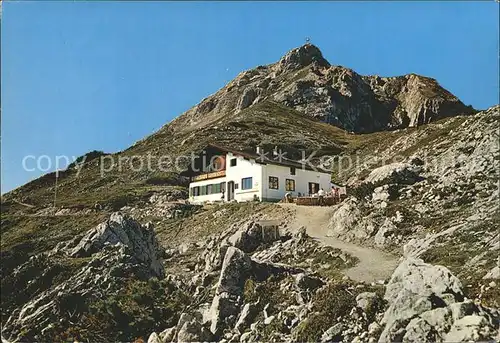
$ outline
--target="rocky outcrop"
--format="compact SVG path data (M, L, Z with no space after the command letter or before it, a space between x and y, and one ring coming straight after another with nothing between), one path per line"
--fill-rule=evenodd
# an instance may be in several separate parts
M162 278L164 275L163 267L160 260L160 249L154 230L150 224L143 226L134 220L118 212L112 214L107 222L99 224L97 227L91 230L73 247L67 246L63 248L71 257L87 257L101 250L108 245L115 245L124 247L128 253L136 259L138 263L148 266L153 273L153 275Z
M297 70L310 65L314 64L321 67L328 67L331 65L323 57L321 51L315 46L311 44L306 44L298 48L293 49L283 56L277 64L276 69L278 74L289 71Z
M210 310L211 322L211 332L219 335L222 329L234 327L240 309L245 281L250 278L257 280L265 280L273 275L299 273L303 271L302 269L274 263L254 261L242 251L234 247L229 247L226 252L222 266L219 279Z
M359 201L354 198L348 198L340 204L336 206L336 210L331 218L327 228L327 236L338 237L346 241L359 240L363 240L372 236L376 231L376 224L368 217L364 216Z
M54 323L62 323L68 319L68 313L78 314L94 297L105 297L120 291L122 281L133 276L142 279L147 279L153 277L162 277L164 273L161 261L161 252L153 228L149 225L143 226L132 219L119 213L113 213L109 220L99 225L85 234L83 238L61 244L52 251L34 256L15 270L13 277L21 279L33 274L33 270L41 268L48 270L53 269L58 258L65 258L61 255L67 254L70 260L80 258L73 263L80 261L82 256L90 259L74 275L58 284L53 284L45 290L38 293L13 313L5 324L2 333L7 337L14 340L19 335L43 341L46 334L54 327ZM43 273L30 281L35 284L44 282L37 279L46 277Z
M211 310L212 318L211 331L215 334L225 327L233 327L235 323L238 310L241 305L241 297L243 293L243 288L245 280L250 276L252 268L252 261L245 253L238 249L233 247L229 247L225 255L216 290L212 303Z
M228 239L229 244L247 253L252 252L256 249L259 245L267 243L271 243L280 239L280 234L278 228L275 226L270 226L262 225L256 222L250 222L246 223Z
M196 318L190 316L178 324L177 341L178 343L203 342L212 341L212 335L209 330L204 327Z
M362 76L347 67L331 65L324 57L318 47L311 44L306 44L288 52L276 63L246 71L240 74L226 86L172 122L169 128L175 131L186 129L193 125L198 127L208 125L228 113L238 113L242 110L265 100L272 100L328 123L352 132L367 132L417 126L451 116L474 113L474 109L463 104L459 99L443 88L433 79L413 74L395 77Z
M243 93L236 106L236 111L239 112L257 102L258 100L259 93L260 91L251 87L247 87L243 92Z
M464 297L461 283L448 269L442 266L434 266L414 258L408 258L403 261L395 271L386 287L385 298L388 302L388 307L382 320L384 327L378 342L391 342L395 341L410 342L420 341L445 342L453 341L484 340L492 339L497 334L499 319L498 312L489 310L475 304Z
M468 114L473 113L472 107L467 107L457 98L448 91L442 88L435 79L413 74L402 76L385 78L376 76L363 77L370 86L376 95L377 99L390 108L392 106L391 126L395 127L406 126L413 127L424 124L459 113ZM396 99L392 103L387 100L391 98Z
M368 176L364 179L364 183L371 183L376 185L397 184L412 184L416 182L421 179L418 172L419 168L414 165L407 163L391 163L372 170Z

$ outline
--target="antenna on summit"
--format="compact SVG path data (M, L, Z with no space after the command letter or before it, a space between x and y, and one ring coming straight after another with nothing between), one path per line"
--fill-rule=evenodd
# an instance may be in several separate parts
M305 40L306 44L310 44L310 37L306 37Z

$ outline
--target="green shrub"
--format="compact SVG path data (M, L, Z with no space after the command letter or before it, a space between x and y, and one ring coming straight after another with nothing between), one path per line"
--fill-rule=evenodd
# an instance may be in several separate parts
M375 188L376 188L376 185L372 183L364 183L356 187L349 189L349 195L351 195L355 197L360 200L364 200L367 197L371 197Z
M356 306L355 295L346 290L349 284L335 283L331 283L317 292L312 298L313 304L313 309L314 313L311 315L296 328L294 334L296 341L303 342L316 342L320 341L323 332L336 323L336 318L340 316L344 316L348 315L351 309Z
M146 178L145 184L152 185L169 185L173 184L172 179L169 177L165 177L155 176L147 179Z
M187 186L185 180L175 173L164 173L160 174L152 175L144 181L145 184L150 185L164 185L183 186Z
M305 320L301 322L294 332L295 338L294 340L298 342L317 342L321 341L321 337L324 331L325 331L330 327L335 324L335 318L337 317L330 318L326 316L322 313L314 313Z
M245 281L244 288L244 293L243 291L244 301L247 303L251 303L256 301L258 297L255 291L256 286L256 282L252 279L248 279Z
M81 314L78 321L60 323L53 331L51 341L66 341L71 340L95 342L100 341L122 341L131 342L141 337L146 332L160 331L175 324L178 318L190 301L190 297L185 293L175 288L164 280L160 281L154 278L147 281L130 280L126 283L121 291L116 294L97 301L87 303L87 310ZM69 302L65 301L67 307Z
M123 207L134 202L137 198L132 194L123 194L111 198L107 203L108 207L113 211L117 211L121 209Z

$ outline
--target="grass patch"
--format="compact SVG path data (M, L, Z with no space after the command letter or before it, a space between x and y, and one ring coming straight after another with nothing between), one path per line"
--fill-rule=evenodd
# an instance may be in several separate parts
M312 298L313 304L313 313L294 330L294 336L296 341L303 342L319 342L323 333L333 325L337 323L337 317L348 315L352 307L356 306L355 296L352 292L347 290L349 284L341 283L331 283L317 292Z
M196 215L178 219L165 220L155 227L158 234L158 238L167 245L171 247L175 247L181 243L194 242L210 235L216 234L225 230L232 224L242 222L246 219L259 213L265 214L272 213L273 204L256 202L248 202L245 203L207 204L198 209Z
M370 321L374 320L376 313L383 311L385 304L383 300L384 286L368 286L362 289L356 288L351 282L339 281L335 281L328 284L315 293L312 299L313 304L312 313L307 319L300 323L298 327L294 329L293 336L295 341L302 342L319 342L323 333L332 326L338 323L337 318L342 317L347 318L352 308L356 306L356 296L362 292L375 292L378 296L378 298L367 311L367 316Z
M56 324L46 335L51 341L58 342L76 341L93 342L129 342L139 339L147 339L147 335L153 331L160 332L168 327L174 326L177 322L180 314L191 300L187 293L179 290L164 280L160 281L154 278L147 281L127 280L120 292L100 300L88 302L83 299L82 312L71 321L67 320ZM73 301L66 304L71 307L75 306ZM66 306L62 302L59 306Z
M281 291L280 285L284 278L274 275L273 275L263 282L258 282L252 279L247 279L244 286L244 303L253 303L259 301L259 305L262 309L269 302L268 314L275 314L280 310L296 303L295 299L290 298L289 296ZM289 278L291 282L291 277L289 277Z

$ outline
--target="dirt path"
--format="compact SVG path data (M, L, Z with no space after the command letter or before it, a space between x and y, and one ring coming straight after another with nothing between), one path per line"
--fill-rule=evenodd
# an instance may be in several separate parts
M279 205L294 210L295 216L289 223L291 229L297 229L301 226L305 226L309 235L317 239L320 243L340 249L359 259L359 263L355 266L346 270L344 274L356 281L373 282L389 278L396 267L398 263L398 258L394 256L373 248L365 247L351 243L345 242L333 237L326 237L328 223L334 210L330 207L302 206L298 206L294 204L281 204Z

